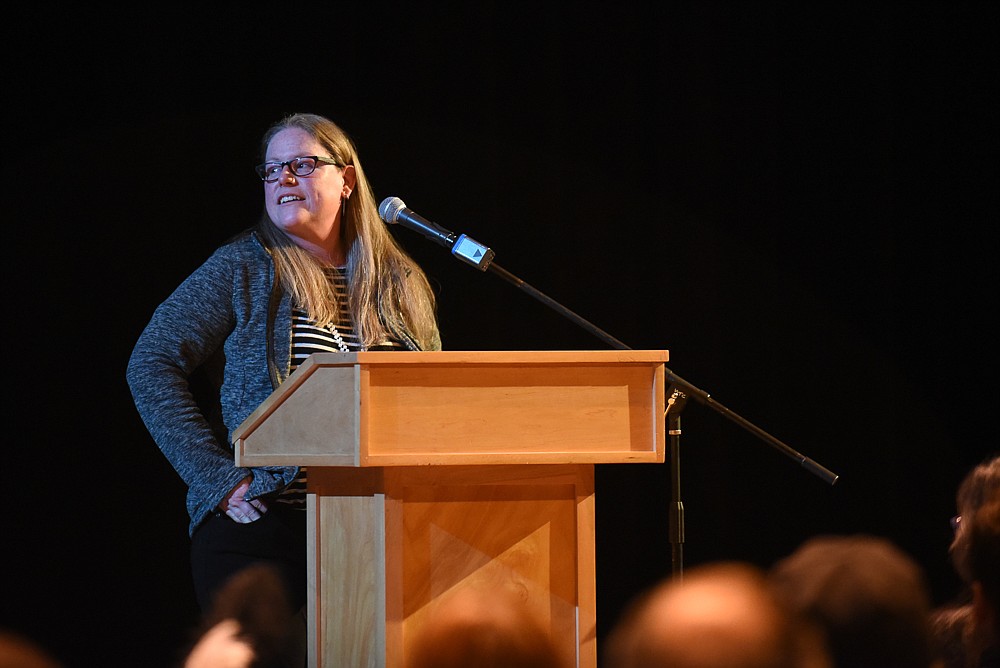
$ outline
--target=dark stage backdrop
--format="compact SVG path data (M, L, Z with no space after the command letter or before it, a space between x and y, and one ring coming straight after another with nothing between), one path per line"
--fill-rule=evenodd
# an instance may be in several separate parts
M768 566L812 535L866 532L891 538L925 566L936 604L948 601L959 587L946 558L955 487L969 468L997 449L997 27L996 3L870 3L857 7L736 3L527 5L481 2L371 9L335 4L251 8L239 3L184 9L32 11L5 18L6 180L5 357L10 361L5 402L7 525L3 533L1 624L34 638L70 665L173 665L198 619L189 582L184 488L143 429L124 382L125 360L153 308L225 238L254 223L263 205L254 165L258 139L268 124L289 111L315 111L339 121L356 139L377 199L397 195L421 215L494 248L498 264L635 349L670 349L670 368L740 415L842 476L832 488L735 423L693 401L683 412L681 477L687 524L685 567L728 558ZM443 342L451 350L602 349L606 345L491 273L479 274L411 231L393 231L427 270L438 292ZM602 639L629 599L670 572L668 466L633 465L597 468L598 633Z

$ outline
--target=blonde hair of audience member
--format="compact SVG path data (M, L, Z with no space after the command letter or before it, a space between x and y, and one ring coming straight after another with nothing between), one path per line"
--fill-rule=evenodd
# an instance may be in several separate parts
M734 562L719 562L690 569L681 580L666 580L643 594L631 604L609 635L603 655L608 668L788 668L795 666L829 667L823 649L776 600L768 587L762 570L749 564Z
M541 621L523 601L509 591L464 589L442 600L419 630L409 649L406 666L410 668L563 668L569 665L560 655L559 648Z

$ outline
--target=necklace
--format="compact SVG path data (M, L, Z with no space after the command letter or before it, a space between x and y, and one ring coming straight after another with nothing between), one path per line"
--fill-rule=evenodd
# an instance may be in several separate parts
M331 333L341 352L345 353L349 352L349 348L348 348L335 324L331 322L329 325L329 330Z
M335 293L341 291L341 295L346 295L346 266L335 266L325 268L325 273ZM336 322L330 322L328 328L339 348L341 352L348 353L349 349L336 326Z

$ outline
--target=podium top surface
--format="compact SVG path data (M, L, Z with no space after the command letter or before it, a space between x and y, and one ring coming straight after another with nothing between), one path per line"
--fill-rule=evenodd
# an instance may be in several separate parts
M662 461L665 350L602 350L594 351L365 351L349 353L313 353L233 433L239 465L277 465L291 462L301 465L346 466L524 463L574 463L628 461Z
M508 364L514 363L527 364L591 364L642 363L662 363L668 361L668 350L604 350L568 351L426 351L422 352L402 351L363 351L347 353L314 353L299 367L298 371L310 366L337 364Z

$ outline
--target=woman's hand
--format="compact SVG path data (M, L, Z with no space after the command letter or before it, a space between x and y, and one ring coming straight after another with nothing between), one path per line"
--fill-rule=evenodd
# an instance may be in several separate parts
M220 502L219 509L225 512L230 518L239 523L250 523L260 518L267 510L267 505L259 499L248 500L244 499L252 480L252 476L247 476Z

